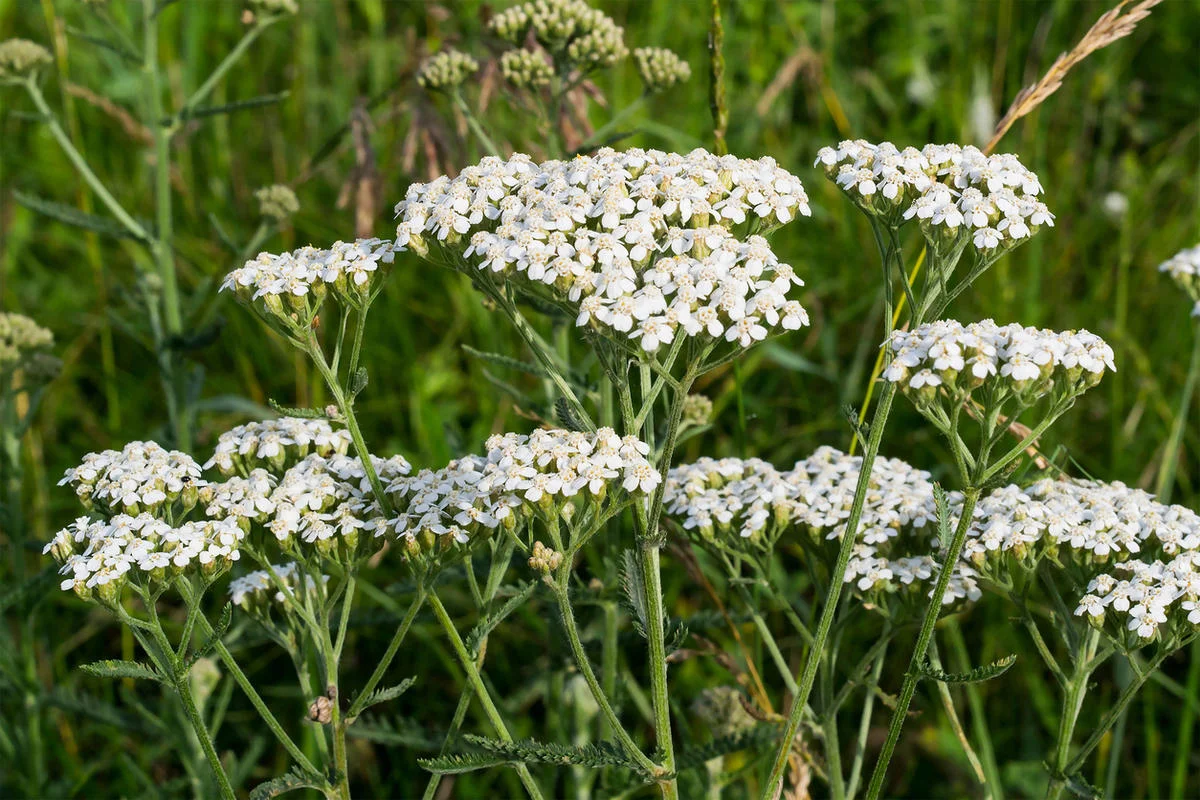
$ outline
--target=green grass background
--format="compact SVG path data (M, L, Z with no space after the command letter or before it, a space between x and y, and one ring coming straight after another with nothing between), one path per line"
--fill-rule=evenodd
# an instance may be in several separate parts
M775 247L804 279L813 326L754 350L740 365L705 377L699 388L717 404L714 429L685 445L681 457L754 454L787 465L824 443L847 447L851 436L840 407L860 403L880 336L879 268L868 225L811 166L818 147L852 136L911 145L947 141L982 144L1013 95L1077 41L1108 4L1081 0L945 0L866 2L744 0L724 3L731 151L743 156L772 155L806 182L815 214L778 232ZM1087 327L1113 344L1119 368L1055 427L1044 445L1074 472L1150 487L1176 408L1193 336L1186 298L1154 267L1173 253L1200 240L1200 14L1191 0L1167 0L1128 38L1088 58L1040 110L1017 123L1001 144L1040 175L1058 224L1000 263L948 312L964 321L986 317L1056 328ZM426 54L448 43L483 55L486 4L303 0L300 17L270 28L211 98L215 104L286 90L290 96L278 105L205 120L175 147L176 254L184 287L198 287L233 267L211 219L241 242L258 225L253 190L276 181L294 186L302 207L293 224L266 244L273 251L354 236L354 208L336 202L355 165L345 126L359 101L370 103L372 143L381 189L375 233L392 234L391 208L410 183L480 157L473 144L458 134L445 104L418 91L413 71ZM37 216L13 201L15 188L95 211L96 205L45 129L19 113L30 105L19 91L4 90L0 109L0 307L29 314L54 330L65 365L28 440L26 505L35 538L45 538L76 514L71 493L53 484L84 453L163 434L165 413L153 363L130 330L139 322L123 305L145 253ZM418 465L436 466L499 430L529 427L461 346L520 354L518 339L459 278L403 256L369 322L366 356L372 382L358 403L368 440L378 452L401 452ZM68 0L0 0L0 38L23 35L53 47L61 74L45 87L73 139L127 207L150 217L152 174L146 148L114 115L64 89L64 78L137 114L137 68L72 33L99 30L81 3ZM226 297L214 305L221 337L194 355L206 371L198 439L201 453L239 416L234 399L320 405L321 382L281 343ZM629 118L627 144L682 150L711 145L707 68L707 4L694 0L600 3L625 29L629 46L670 46L692 63L693 79ZM985 685L997 748L1013 792L1033 791L1055 713L1050 686L1030 656L1002 682ZM161 56L174 106L202 81L241 33L241 5L230 0L183 0L164 11ZM66 712L57 718L52 755L81 786L134 795L140 770L174 770L169 753L125 748L140 736L114 737ZM1118 793L1155 798L1168 790L1180 704L1167 686L1153 685L1130 717ZM926 701L926 714L907 729L893 792L958 797L977 792L937 708ZM71 600L55 598L53 614L44 613L46 682L114 692L71 671L72 664L116 654L117 629ZM882 450L943 476L950 461L935 434L899 403ZM425 689L445 699L405 709L433 727L448 720L455 674L431 633L410 671L429 675ZM968 638L980 661L1026 647L999 607L976 610ZM408 752L376 747L362 785L382 794L410 792L419 774ZM1200 490L1200 421L1188 426L1175 499L1195 507ZM501 139L524 147L532 138L521 114L497 96L485 114ZM638 95L640 84L629 66L598 77L597 85L618 110ZM718 674L690 663L672 674L683 701ZM532 626L502 646L514 658L548 635ZM409 138L424 129L441 141L436 160ZM1113 192L1128 201L1123 216L1105 209ZM128 23L132 11L112 0L112 16ZM228 747L250 736L230 724ZM1113 693L1108 669L1094 697ZM701 603L683 592L677 609ZM501 665L491 679L504 687L507 677ZM594 105L597 127L610 114Z

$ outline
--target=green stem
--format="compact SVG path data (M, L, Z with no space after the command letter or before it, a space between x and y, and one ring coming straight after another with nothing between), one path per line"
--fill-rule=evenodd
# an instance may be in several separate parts
M322 611L321 618L322 625L319 633L315 631L323 657L326 688L326 695L331 702L330 709L330 720L327 726L332 738L334 766L337 774L334 795L342 800L351 800L348 771L348 760L346 746L345 725L342 720L339 680L339 667L337 649L330 635L330 610L327 605ZM344 624L339 624L339 639L344 631ZM343 614L343 621L347 615Z
M357 698L346 713L347 724L361 713L364 702L380 682L389 667L425 600L424 590L419 589L377 666L361 690Z
M971 524L975 507L981 492L976 486L969 486L964 492L959 521L942 563L938 579L931 596L905 677L900 696L894 709L888 736L876 763L868 790L868 800L875 800L880 796L887 769L904 724L911 701L921 677L921 672L933 633L942 609L942 602Z
M488 135L477 118L463 98L460 91L456 89L451 92L451 97L454 103L464 115L470 129L490 156L500 158L503 154Z
M805 665L799 681L799 688L793 699L786 726L778 748L770 776L761 795L764 800L771 800L776 797L782 783L792 746L813 688L820 663L820 655L824 650L834 619L844 582L844 577L855 542L869 487L874 461L877 455L888 416L896 394L896 385L888 382L881 393L872 418L868 439L863 455L858 482L839 551L830 579L829 591Z
M435 591L429 593L429 602L445 632L489 720L492 724L498 738L506 742L512 742L513 738L509 732L473 659L467 650L464 643L446 609ZM527 766L521 762L513 766L526 790L534 800L543 800L543 796Z
M1157 478L1155 491L1160 501L1165 504L1169 503L1174 486L1179 459L1179 455L1186 429L1186 423L1200 371L1200 322L1193 332L1193 346L1188 370L1171 433L1165 447Z
M569 597L568 584L571 572L570 567L564 559L564 566L559 569L558 574L551 585L575 661L601 711L618 740L630 757L636 761L649 776L661 775L660 767L646 756L625 730L595 674L581 640Z
M1186 798L1190 760L1192 755L1192 742L1195 717L1194 702L1200 694L1200 640L1192 644L1186 681L1186 696L1188 700L1184 705L1179 726L1176 751L1176 760L1172 778L1170 796L1178 800Z
M846 796L852 798L856 795L862 772L866 752L867 742L871 727L870 725L876 698L876 691L881 675L886 655L887 644L890 640L889 629L885 627L883 643L875 659L865 691L863 706L855 748L855 755L847 781Z
M1045 796L1049 800L1058 800L1065 790L1068 777L1066 770L1070 757L1071 742L1087 689L1088 682L1095 667L1093 657L1100 635L1099 631L1093 628L1089 632L1082 646L1083 653L1076 653L1074 658L1075 668L1066 684L1052 764L1052 772Z
M964 687L967 697L973 731L978 744L978 750L986 780L986 788L990 800L1003 800L1003 786L988 725L985 707L977 683L965 683ZM946 639L951 651L950 655L956 671L966 672L970 670L970 661L962 632L956 618L952 617L946 623Z
M672 739L665 645L665 627L660 569L660 555L661 543L645 537L639 550L643 580L646 588L647 628L649 646L648 665L651 681L651 696L657 745L662 757L662 766L669 774L674 772L674 749ZM662 797L671 800L679 796L675 778L671 777L659 783Z
M234 64L241 58L249 47L260 34L269 26L281 18L277 16L265 16L258 19L200 87L187 100L180 109L176 117L177 123L187 120L196 109L212 92L220 81Z

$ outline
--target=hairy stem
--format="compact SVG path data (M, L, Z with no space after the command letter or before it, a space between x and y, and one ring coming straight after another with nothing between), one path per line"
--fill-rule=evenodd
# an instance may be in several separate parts
M931 596L905 677L900 696L893 714L888 736L876 763L868 790L868 800L875 800L879 797L890 761L904 724L911 701L919 681L927 652L942 606L944 596L963 546L981 490L974 486L969 486L964 492L959 521L942 563L938 579Z

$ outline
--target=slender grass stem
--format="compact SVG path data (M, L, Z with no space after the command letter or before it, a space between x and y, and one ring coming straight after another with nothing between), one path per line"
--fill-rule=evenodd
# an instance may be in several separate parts
M1157 478L1155 491L1160 502L1168 505L1173 492L1180 453L1186 428L1186 424L1200 373L1200 321L1194 325L1193 336L1193 346L1188 370L1172 428L1164 450Z
M877 760L868 789L867 800L875 800L880 796L887 769L902 729L914 694L921 677L921 671L942 607L943 599L970 527L975 506L982 491L975 486L969 486L964 492L959 522L943 560L943 565L931 596L893 715L887 738Z
M513 742L512 737L484 682L475 662L468 652L464 643L446 609L435 591L430 591L428 600L447 636L489 720L492 724L498 738L506 742ZM513 766L525 788L533 800L543 800L543 795L526 764L519 763Z
M1185 687L1186 697L1188 701L1184 703L1177 736L1176 759L1172 777L1170 795L1174 799L1183 800L1187 795L1189 771L1192 752L1193 731L1195 722L1195 713L1194 702L1200 694L1200 640L1192 643L1189 655L1189 663Z
M451 97L456 107L463 113L469 128L487 152L487 154L498 158L503 157L499 149L484 129L481 123L458 90L451 91Z
M985 776L985 785L989 800L1003 800L1004 795L1003 786L988 725L986 710L977 684L967 682L964 687L971 716L971 722ZM956 618L952 617L946 623L946 640L950 650L950 658L956 671L966 672L970 670L970 662L961 628Z

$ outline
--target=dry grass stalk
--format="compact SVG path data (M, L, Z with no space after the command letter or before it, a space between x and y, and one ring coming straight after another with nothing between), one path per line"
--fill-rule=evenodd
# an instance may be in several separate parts
M991 152L1000 140L1014 123L1034 110L1057 90L1070 70L1092 53L1129 35L1161 0L1142 0L1124 12L1132 0L1123 0L1100 17L1073 49L1060 55L1038 82L1022 89L997 125L993 136L984 148L984 152Z

